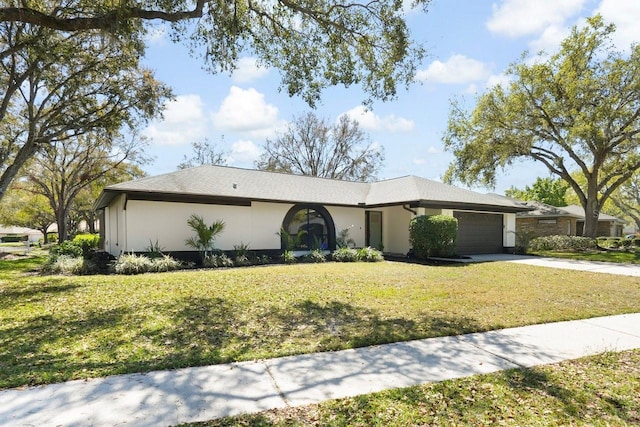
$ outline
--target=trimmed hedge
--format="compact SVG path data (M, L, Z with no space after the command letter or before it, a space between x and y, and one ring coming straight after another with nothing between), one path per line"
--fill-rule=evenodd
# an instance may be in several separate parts
M412 220L409 228L410 236L410 240L415 256L419 258L427 258L431 256L444 257L449 257L455 255L458 224L457 219L451 216L445 215L433 215L431 216L418 216Z
M578 236L556 235L551 236L545 236L536 238L531 241L529 248L533 251L560 251L565 250L582 251L590 249L594 249L597 247L596 240L591 238Z

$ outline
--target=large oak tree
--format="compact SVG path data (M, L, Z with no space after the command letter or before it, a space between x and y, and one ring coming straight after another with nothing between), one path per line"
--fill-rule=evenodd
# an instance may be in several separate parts
M36 153L44 151L57 144L63 144L86 136L94 141L98 135L104 140L115 138L127 127L134 129L142 122L158 115L164 102L170 95L170 91L153 77L151 72L141 67L139 62L143 49L135 40L102 34L94 30L71 33L56 31L19 22L0 22L0 84L4 90L0 95L0 200L21 169Z
M382 150L374 146L360 127L358 122L345 115L341 116L336 123L332 124L326 119L319 118L312 111L302 116L294 118L285 131L279 133L275 139L266 141L263 153L256 163L257 169L344 180L357 181L370 181L375 179L384 159Z
M614 191L627 181L640 166L640 46L635 43L627 54L617 52L611 44L611 35L615 30L614 25L605 25L601 16L589 18L583 28L576 27L562 43L559 51L548 58L541 56L535 61L524 59L509 68L508 75L512 80L504 87L499 84L480 96L474 109L468 113L457 102L453 103L444 140L447 148L453 151L456 157L445 178L450 181L457 179L466 184L482 183L495 186L495 170L511 165L516 159L532 159L545 165L550 172L565 180L576 194L585 211L584 235L595 237L597 230L597 219L601 208ZM574 170L584 178L584 186L571 175Z
M244 54L255 55L263 66L278 68L282 73L282 86L290 94L301 94L311 104L318 100L321 90L327 86L360 84L370 98L385 99L395 97L398 86L410 83L424 51L412 41L405 19L405 2L398 0L361 1L357 0L124 0L56 0L15 1L12 6L0 7L0 22L27 24L31 27L45 28L64 33L96 30L141 42L150 22L163 21L171 25L173 40L187 42L195 53L201 52L211 71L233 70L239 57ZM425 10L430 0L413 0L412 4Z
M45 197L55 215L58 228L58 241L62 242L69 237L70 215L74 207L78 207L77 198L84 190L88 190L94 182L104 181L111 176L123 176L137 164L145 161L143 154L145 140L134 136L127 138L96 138L92 135L84 135L80 137L59 141L46 147L38 153L27 169L26 176L31 185L31 192Z

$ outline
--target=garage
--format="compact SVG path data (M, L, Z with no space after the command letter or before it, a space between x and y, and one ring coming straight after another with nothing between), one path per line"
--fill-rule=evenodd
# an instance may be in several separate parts
M462 255L469 254L503 253L503 214L480 213L464 212L456 211L453 216L458 219L457 253Z

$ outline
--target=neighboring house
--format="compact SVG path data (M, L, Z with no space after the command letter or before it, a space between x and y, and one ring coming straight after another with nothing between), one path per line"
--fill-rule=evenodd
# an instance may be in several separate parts
M561 235L581 236L583 233L585 218L584 210L581 206L573 205L562 207L556 207L537 202L520 202L524 206L534 209L526 212L520 212L516 215L517 229L533 231L538 236ZM598 227L597 236L615 237L619 237L623 235L624 221L618 218L606 214L600 213L598 221Z
M192 252L184 241L195 233L186 225L190 214L199 214L208 223L222 219L227 226L214 242L217 249L230 250L242 243L257 251L279 251L284 249L280 231L284 229L288 234L301 236L295 249L302 251L317 247L333 250L336 246L336 234L346 228L357 247L368 246L383 248L386 253L405 254L410 250L408 229L411 219L417 215L446 214L459 219L458 253L498 253L515 246L516 213L529 209L511 201L454 187L414 176L410 176L370 183L354 182L218 166L203 166L108 186L104 189L95 205L100 214L103 249L116 256L126 252L143 252L155 241L168 252Z
M6 226L0 225L0 239L3 243L5 240L14 242L17 241L28 241L31 243L38 243L44 236L40 231L33 229L24 227L12 226Z

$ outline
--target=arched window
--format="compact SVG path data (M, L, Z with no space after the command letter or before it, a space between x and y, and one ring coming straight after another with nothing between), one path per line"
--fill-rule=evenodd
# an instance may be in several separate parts
M336 245L335 236L335 227L331 216L327 210L321 206L313 205L297 205L290 209L285 218L282 225L281 241L283 250L297 250L308 251L316 249L327 250L335 250Z

